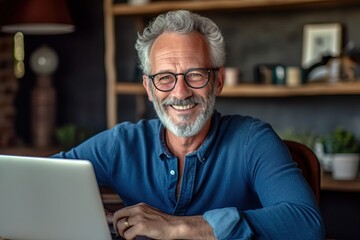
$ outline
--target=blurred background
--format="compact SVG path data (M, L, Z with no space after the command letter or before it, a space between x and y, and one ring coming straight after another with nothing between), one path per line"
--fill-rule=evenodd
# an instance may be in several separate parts
M76 0L66 1L72 23L75 27L74 31L64 34L24 34L23 39L24 53L23 62L25 71L23 75L13 79L17 85L14 91L14 112L11 119L14 125L14 139L0 147L8 147L19 145L32 146L32 91L36 86L39 76L30 66L30 55L45 44L57 53L57 68L51 75L51 83L56 93L54 131L62 129L62 136L69 134L73 137L75 131L81 132L72 143L79 142L92 135L108 128L106 113L106 76L104 62L105 41L104 36L104 13L102 0L84 1ZM351 48L355 55L360 47L360 5L352 0L353 4L334 6L279 9L268 9L252 11L219 11L201 12L212 19L222 28L226 43L227 57L226 67L237 67L240 73L238 81L242 83L254 83L258 81L254 70L260 65L302 66L303 29L306 24L331 23L340 23L343 28L341 49L345 54ZM356 93L350 94L316 96L268 97L218 97L216 109L224 114L233 114L250 115L270 123L279 134L313 141L316 136L328 133L338 127L342 127L353 132L356 137L360 139L360 90ZM322 210L325 217L328 236L338 239L360 239L360 231L357 226L360 221L359 192L340 192L327 191L322 193ZM134 46L137 35L137 23L132 16L115 18L116 50L116 67L118 78L126 82L138 82L141 74L137 67L137 58ZM129 95L122 95L117 98L118 122L139 120L136 111L136 97ZM7 24L19 7L24 4L24 0L0 0L0 25ZM145 111L141 118L155 117L151 103L145 103ZM1 42L12 42L13 34L0 32ZM0 66L0 73L9 65L4 61ZM9 47L2 47L0 51L0 55L9 51ZM150 15L145 18L145 22L154 17Z

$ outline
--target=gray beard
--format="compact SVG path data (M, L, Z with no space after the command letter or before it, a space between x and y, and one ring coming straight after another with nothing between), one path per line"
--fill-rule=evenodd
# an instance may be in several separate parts
M212 92L208 93L206 99L199 96L194 96L184 100L172 99L166 99L161 103L156 97L151 87L150 90L152 96L154 108L158 117L166 129L167 129L177 136L182 137L191 137L199 133L204 126L207 121L212 115L214 111L215 105L216 93L216 86ZM189 116L184 116L182 120L187 121L186 123L182 124L178 124L174 123L167 113L164 106L175 104L182 105L195 104L203 105L200 114L196 118L194 122L189 122Z

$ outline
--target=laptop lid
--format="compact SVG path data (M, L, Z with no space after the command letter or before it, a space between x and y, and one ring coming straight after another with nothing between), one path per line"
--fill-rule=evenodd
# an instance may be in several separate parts
M27 157L0 155L0 236L4 238L15 240L16 239L26 240L30 239L43 240L87 240L91 239L102 240L110 240L111 236L105 216L101 198L92 165L88 160L73 160L33 157Z

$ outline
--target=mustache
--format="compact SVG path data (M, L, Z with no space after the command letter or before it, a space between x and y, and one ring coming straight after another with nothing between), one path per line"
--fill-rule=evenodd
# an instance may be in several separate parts
M202 97L198 96L192 96L185 99L181 99L173 98L174 97L164 99L162 102L163 105L174 105L183 106L195 104L201 104L205 103L205 101Z

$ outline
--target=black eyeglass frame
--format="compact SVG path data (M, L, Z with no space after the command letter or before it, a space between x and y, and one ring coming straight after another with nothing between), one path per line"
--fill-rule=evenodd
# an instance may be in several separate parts
M210 76L211 72L215 72L214 73L220 69L221 68L190 68L185 72L181 73L165 72L161 72L151 75L147 75L151 80L153 84L156 89L162 92L168 92L173 90L177 84L178 78L177 76L182 75L184 76L184 80L187 86L194 89L200 89L205 87L208 83L210 79ZM187 79L185 76L189 73L197 70L206 70L208 74L208 77L206 83L199 87L194 87L190 85L187 81ZM160 74L170 74L174 76L175 78L175 82L172 88L165 90L159 89L156 85L154 81L154 78Z

